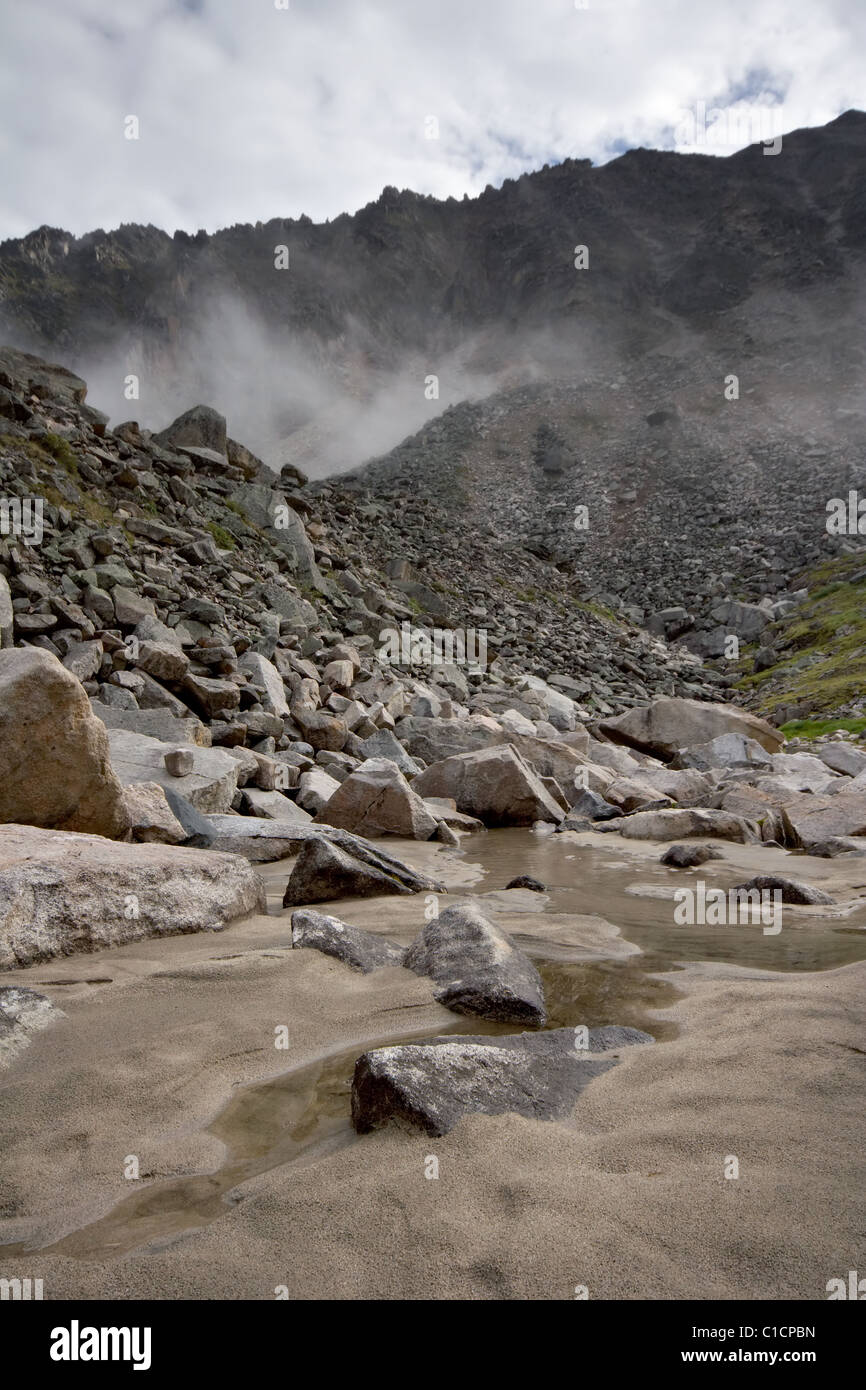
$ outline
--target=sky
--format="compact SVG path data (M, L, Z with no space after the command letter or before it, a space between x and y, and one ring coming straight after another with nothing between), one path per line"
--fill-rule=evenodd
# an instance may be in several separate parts
M477 196L486 186L571 156L602 163L635 146L722 154L799 127L824 124L851 107L866 107L866 0L501 0L61 0L0 0L0 239L21 236L45 223L77 234L134 221L187 232L304 214L319 222L370 203L389 185L443 197Z

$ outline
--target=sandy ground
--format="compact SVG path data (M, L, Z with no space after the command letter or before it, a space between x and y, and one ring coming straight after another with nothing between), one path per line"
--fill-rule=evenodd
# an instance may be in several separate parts
M44 990L66 1016L34 1038L1 1079L0 1276L43 1278L46 1297L272 1299L279 1287L291 1298L571 1299L582 1285L591 1298L825 1298L828 1279L866 1268L864 1121L866 1094L866 962L798 975L722 964L689 964L673 977L680 996L657 1016L665 1042L625 1051L620 1065L591 1084L566 1122L537 1123L514 1116L468 1118L440 1140L390 1129L355 1140L343 1121L332 1122L288 1163L277 1135L307 1114L327 1055L362 1051L376 1041L449 1030L455 1017L432 1001L430 984L398 968L365 977L313 951L291 952L289 914L255 918L224 933L154 941L5 974L1 981ZM597 914L542 921L528 898L519 928L580 949L584 959L627 960L636 949ZM338 905L339 915L408 942L422 924L421 898ZM775 867L852 894L866 877L855 862L791 861ZM466 887L478 878L471 866L427 845L397 851ZM233 1157L266 1168L225 1195L206 1186ZM639 874L661 848L618 844L615 853ZM262 1082L289 1072L297 1078L277 1103ZM139 1158L140 1182L123 1177L129 1155ZM285 866L268 866L275 891L285 882ZM275 1028L288 1031L289 1049L275 1049ZM731 1156L739 1162L739 1178L724 1177ZM438 1160L439 1178L426 1178L431 1155ZM730 847L746 867L750 847ZM235 1129L220 1120L232 1103Z

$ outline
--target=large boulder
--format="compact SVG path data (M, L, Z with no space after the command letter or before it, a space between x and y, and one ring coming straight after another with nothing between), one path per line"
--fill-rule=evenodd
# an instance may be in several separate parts
M541 1027L547 1020L541 979L531 962L477 904L469 903L450 907L427 923L406 952L403 964L416 973L432 977L436 984L435 1000L458 1013L473 1015L501 1022Z
M174 745L194 744L200 747L210 747L212 743L211 729L188 710L187 717L177 717L166 709L126 709L110 706L94 698L90 703L94 714L110 729L121 729ZM113 687L105 686L104 692Z
M835 795L825 796L803 793L786 801L781 812L787 843L795 847L839 837L866 835L866 788L855 791L853 781L844 783L846 789Z
M639 812L612 823L625 838L647 840L675 840L706 836L742 843L755 843L761 838L756 825L747 819L722 810L691 808Z
M34 647L0 651L0 801L0 821L90 833L115 838L125 835L129 824L121 784L111 765L108 735L104 724L94 715L83 687L54 655Z
M340 781L333 777L322 766L316 766L300 774L297 796L297 803L312 816L317 816L323 811L340 787Z
M283 898L283 907L296 906L345 898L444 891L441 885L359 837L342 830L333 830L323 826L322 833L313 835L305 841L293 867Z
M208 748L186 745L193 756L193 772L180 778L173 777L166 769L164 761L166 744L157 739L120 729L111 729L109 736L111 762L120 781L126 786L142 782L156 782L182 796L203 814L228 812L236 792L239 763L227 752L219 748Z
M211 848L217 851L239 854L254 863L271 862L288 857L297 852L305 842L316 834L311 822L306 823L261 819L249 816L216 814L207 818Z
M824 764L833 771L853 778L866 771L866 752L845 742L833 742L820 747L817 751L817 755Z
M98 949L152 936L221 929L242 916L267 910L264 885L248 863L238 856L155 844L127 845L93 835L74 834L19 825L0 826L0 969L18 968L58 956Z
M309 910L298 910L292 913L292 943L294 948L313 948L338 959L363 973L368 973L383 967L402 964L404 949L381 936L343 922L338 918Z
M409 784L397 765L384 757L366 760L338 786L316 818L317 823L325 823L370 838L377 838L389 834L422 840L429 840L436 831L437 822L419 795Z
M606 737L668 761L682 749L705 744L722 734L733 732L755 740L769 753L778 753L784 742L783 735L762 719L732 705L663 696L647 706L632 709L623 714L602 720L598 727Z
M249 682L255 689L264 708L281 718L289 717L289 706L282 677L272 662L259 653L248 651L242 656L239 663L239 670L247 675Z
M485 716L476 716L463 720L411 716L400 720L394 732L412 757L421 759L429 764L457 755L501 744L506 736L500 725L493 719Z
M355 1064L352 1088L352 1120L357 1133L367 1133L391 1122L439 1137L452 1129L465 1114L499 1114L511 1111L536 1120L551 1120L567 1114L586 1084L618 1062L620 1049L632 1044L653 1042L652 1036L635 1029L615 1026L588 1030L587 1047L575 1046L580 1040L573 1028L506 1036L442 1037L378 1049L363 1054Z
M461 812L477 817L487 825L529 825L538 820L559 823L563 818L563 810L531 768L512 745L503 745L449 757L429 767L413 781L413 789L421 796L452 798Z
M196 405L177 418L167 427L153 437L155 442L162 445L177 447L206 448L225 456L227 445L226 418L210 406Z
M712 769L745 766L772 767L772 756L757 740L741 732L731 732L719 735L703 744L696 744L686 749L674 760L677 766L705 771Z
M376 758L388 758L397 765L406 777L413 777L421 771L420 765L412 758L389 728L381 728L361 742L361 754L365 759Z

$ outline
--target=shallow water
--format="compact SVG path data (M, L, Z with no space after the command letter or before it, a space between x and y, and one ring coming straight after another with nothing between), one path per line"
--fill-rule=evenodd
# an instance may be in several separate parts
M795 858L758 847L735 847L739 865L719 860L686 872L666 869L657 862L664 846L624 846L615 840L585 844L568 835L550 836L524 830L503 830L464 838L460 851L443 852L430 845L394 849L450 884L451 896L439 900L440 909L461 896L478 893L515 940L536 962L544 982L550 1027L617 1023L646 1029L660 1044L677 1033L676 1023L657 1017L682 995L678 980L684 962L705 961L784 971L823 970L866 957L866 867L811 860L808 867ZM154 1182L130 1195L100 1219L42 1249L82 1259L102 1261L150 1242L154 1249L219 1218L243 1198L238 1189L251 1178L286 1164L307 1165L358 1140L350 1124L351 1079L356 1058L371 1048L432 1036L429 1029L394 1037L374 1036L237 1091L207 1129L226 1146L224 1162L215 1173ZM721 927L677 926L673 919L674 889L703 882L727 889L760 869L818 880L846 879L838 907L814 909L784 908L782 932L766 936L759 925ZM418 925L406 929L410 903L416 920L422 900L400 898L377 903L321 905L323 909L408 942ZM589 918L616 925L632 950L601 932L589 947L577 924ZM509 1033L515 1028L456 1016L447 1034ZM290 864L281 863L264 867L276 913ZM506 882L524 872L544 882L546 892L505 891ZM0 1247L8 1255L24 1253L29 1247L25 1242Z

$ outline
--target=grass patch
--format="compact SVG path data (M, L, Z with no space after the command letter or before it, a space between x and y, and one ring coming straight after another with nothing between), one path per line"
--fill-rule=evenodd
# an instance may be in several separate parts
M866 698L866 552L827 561L799 579L797 587L809 587L809 597L765 634L764 640L770 637L779 658L775 665L762 672L743 676L736 689L760 693L764 709L769 713L781 705L803 703L810 709L808 724L823 723L827 728L846 727L843 721L832 721L832 711Z
M207 522L208 528L217 546L222 549L235 550L237 544L235 538L223 527L215 521Z
M866 718L844 717L833 719L801 719L789 721L780 727L786 738L796 738L812 739L839 729L843 729L850 733L859 734L866 730Z

